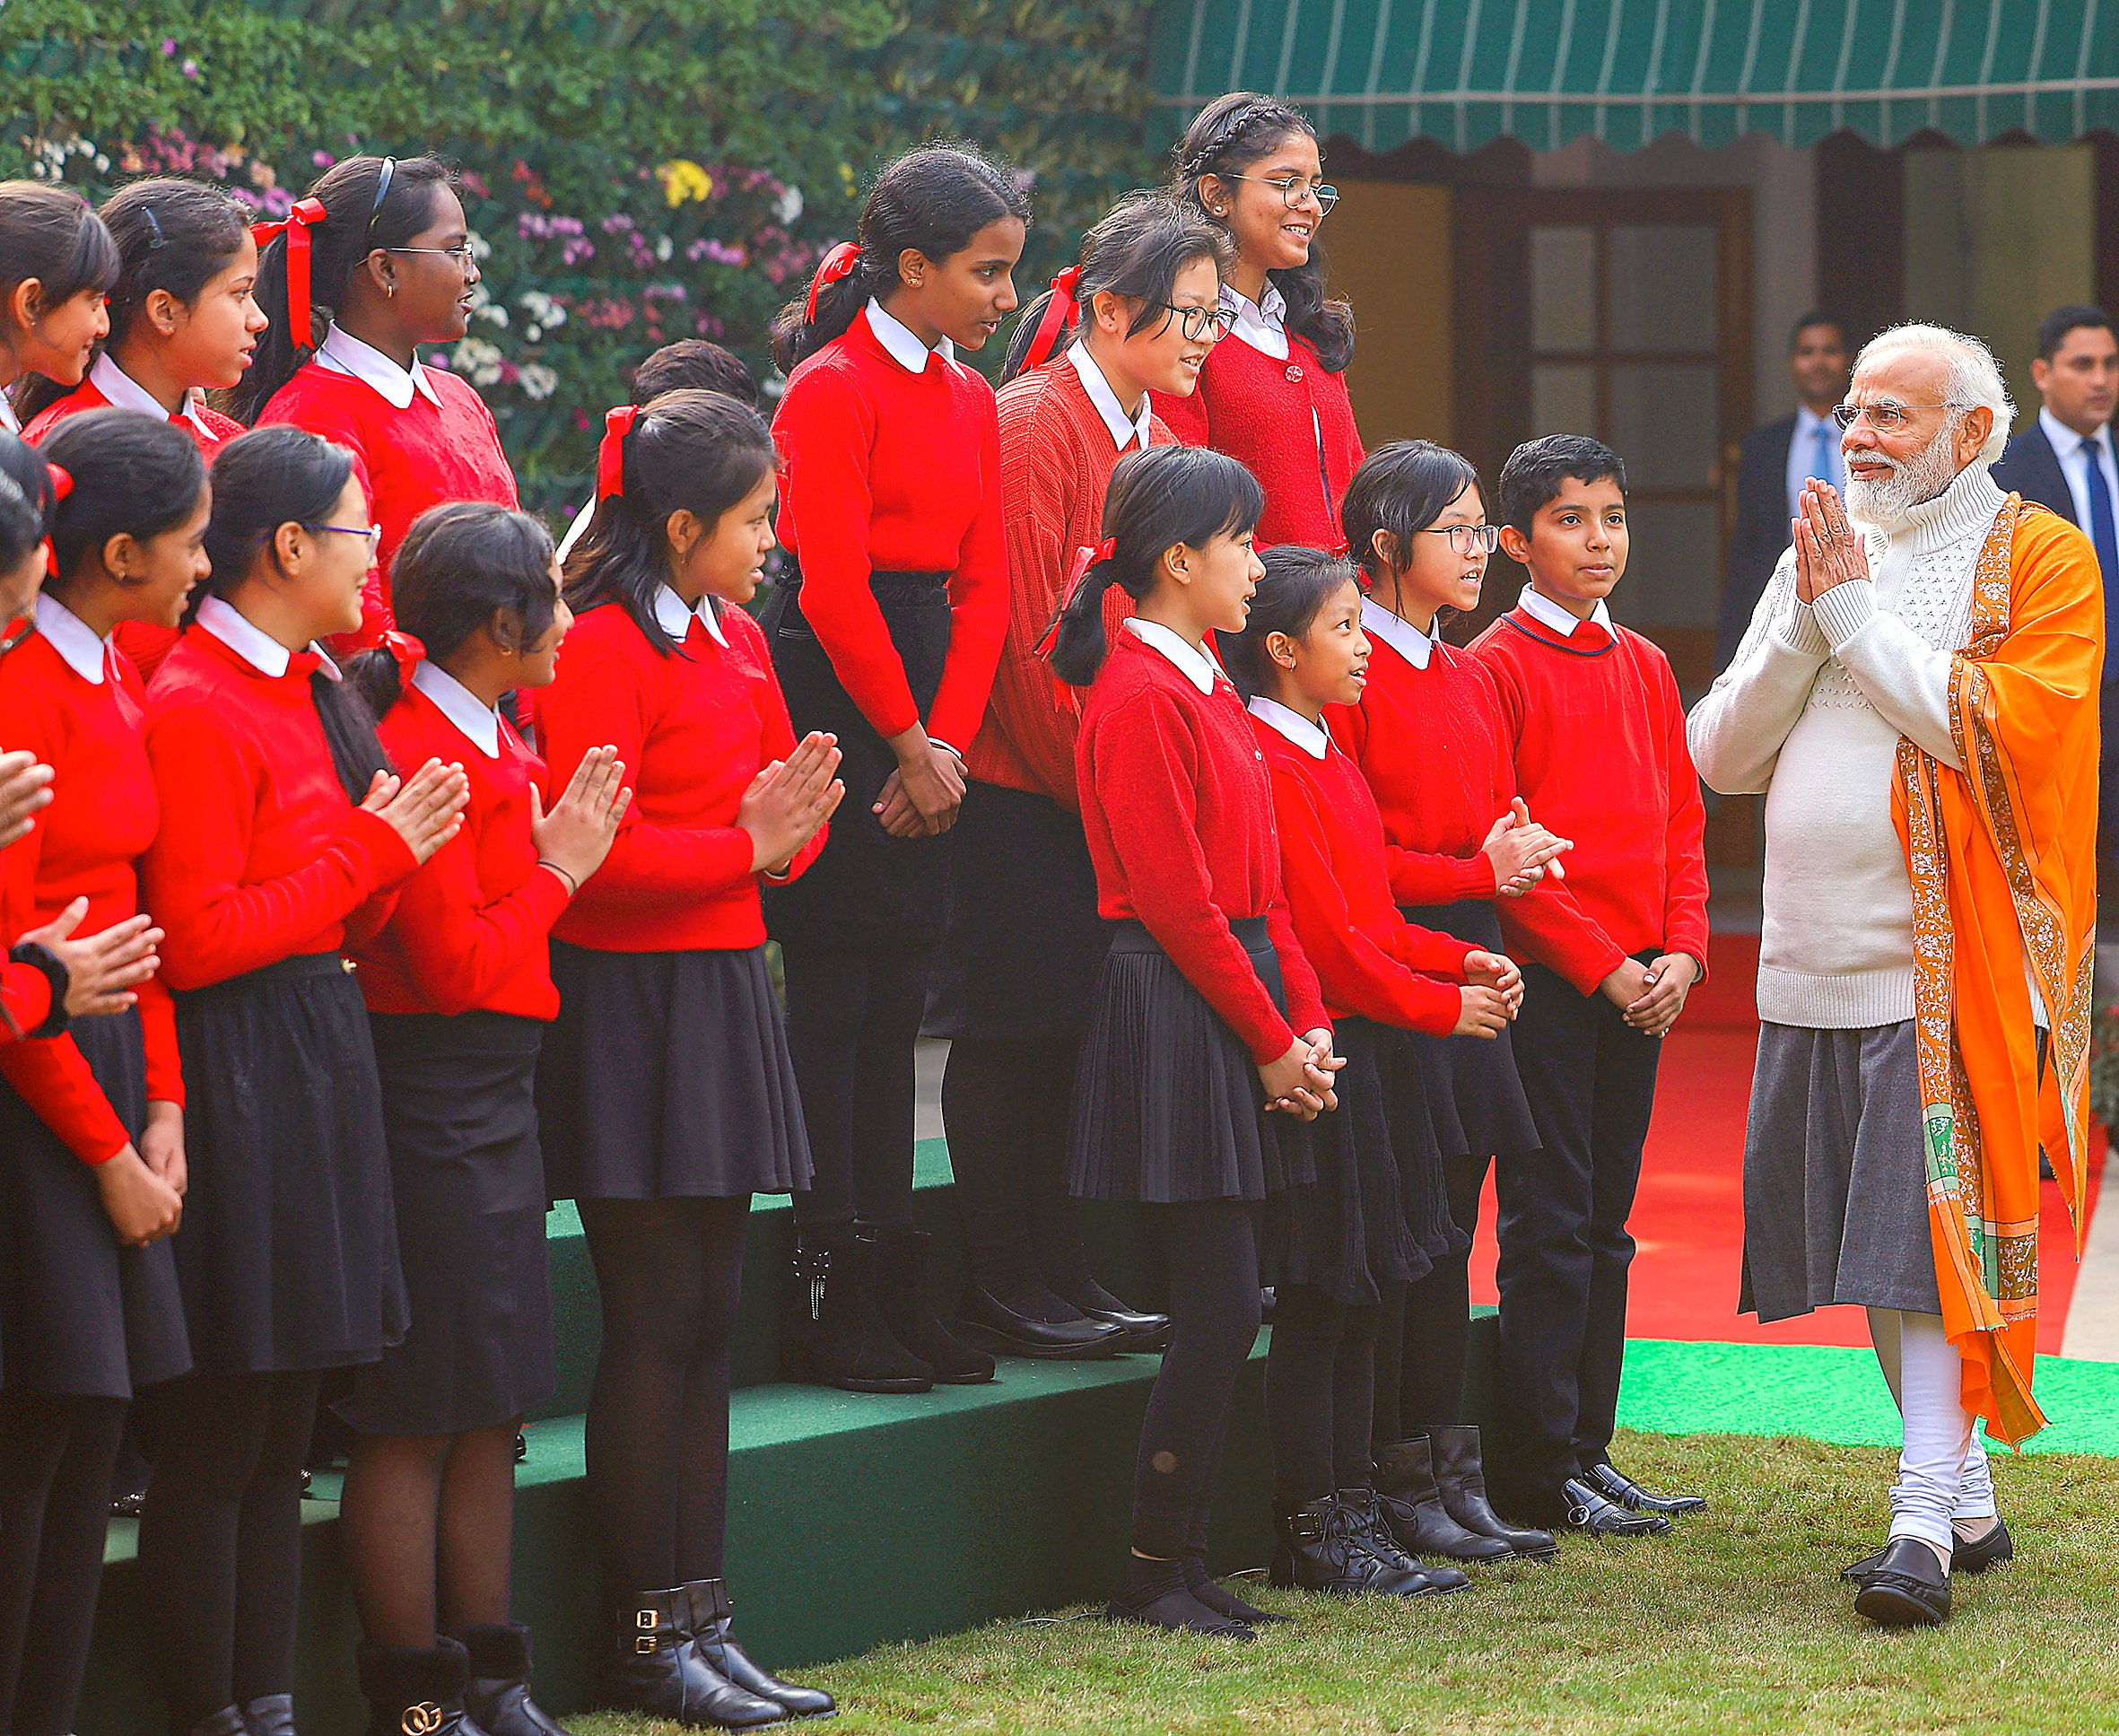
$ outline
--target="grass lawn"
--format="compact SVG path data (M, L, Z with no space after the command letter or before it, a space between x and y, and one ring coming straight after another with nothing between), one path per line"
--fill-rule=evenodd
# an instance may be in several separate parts
M1176 1640L1072 1611L1041 1626L1002 1625L796 1672L841 1698L832 1736L920 1731L1142 1733L1337 1732L2119 1732L2119 1459L1997 1454L1994 1470L2019 1557L1981 1577L1958 1579L1956 1614L1941 1629L1885 1633L1855 1618L1837 1567L1881 1544L1893 1453L1797 1439L1626 1435L1614 1456L1645 1482L1707 1494L1711 1505L1665 1539L1623 1544L1566 1543L1552 1566L1517 1565L1479 1575L1475 1590L1436 1601L1307 1599L1244 1581L1242 1594L1297 1618L1250 1645ZM676 1727L615 1715L571 1718L577 1736L670 1736Z

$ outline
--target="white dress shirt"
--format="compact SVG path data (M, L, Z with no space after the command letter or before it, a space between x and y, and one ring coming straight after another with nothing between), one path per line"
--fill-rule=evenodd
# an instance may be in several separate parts
M2038 423L2057 456L2073 503L2077 526L2088 536L2091 529L2090 496L2088 491L2088 458L2083 449L2084 438L2054 417L2049 409L2040 408ZM2108 422L2089 437L2097 449L2110 500L2119 514L2119 466L2115 466L2111 425Z
M1129 418L1098 363L1088 353L1086 345L1077 338L1063 353L1077 371L1086 393L1121 454L1134 442L1143 450L1149 446L1153 412L1148 394L1143 391L1138 417Z
M1562 606L1535 590L1534 587L1527 584L1521 594L1519 606L1539 622L1564 637L1571 637L1584 622ZM1588 620L1616 640L1616 630L1604 599L1600 598Z
M11 388L0 388L0 429L19 435L22 425L7 394Z
M196 618L197 625L228 646L263 674L276 678L286 675L292 656L286 648L260 630L220 597L209 597L202 603ZM308 649L319 657L322 672L334 681L344 678L336 663L314 642Z
M1312 758L1321 762L1326 758L1331 745L1328 731L1322 727L1278 702L1262 695L1249 700L1247 708L1251 714L1275 729L1294 745Z
M1364 598L1360 620L1364 632L1381 639L1415 668L1424 670L1428 667L1434 642L1433 634L1422 632L1380 605L1372 598Z
M1820 418L1806 406L1799 405L1785 469L1785 486L1788 519L1799 517L1801 493L1809 478L1814 475L1831 484L1844 493L1845 483L1844 460L1840 448L1840 430L1827 418ZM1828 453L1823 467L1819 467L1818 430L1828 431Z
M35 600L35 627L39 635L50 642L62 659L81 678L92 685L102 685L106 677L106 654L109 641L99 639L91 629L54 597L41 591Z
M415 360L410 372L399 366L393 359L333 324L315 354L318 363L330 371L356 378L371 387L392 406L400 410L409 408L416 391L440 408L441 400L425 366Z
M1225 283L1220 291L1221 310L1234 318L1230 333L1272 359L1286 361L1291 353L1285 322L1287 307L1282 292L1269 280L1260 301L1255 303Z
M911 373L924 373L929 358L938 353L946 362L955 360L954 342L945 336L932 351L910 328L886 311L877 299L871 297L866 309L872 331L890 356Z
M420 661L414 668L412 685L429 698L456 728L489 761L500 757L501 718L497 709L486 707L458 681L430 659Z
M666 584L658 588L654 601L655 618L665 632L680 644L685 641L692 620L698 620L711 637L725 650L728 641L716 613L713 597L703 594L696 607L688 607L672 588Z
M154 397L125 373L107 353L99 356L89 371L88 379L113 407L133 410L162 420L175 420L169 412ZM187 392L181 415L203 435L209 432L200 414L201 396L194 390Z
M1124 624L1143 643L1160 653L1203 694L1212 694L1219 670L1212 658L1170 628L1159 623L1135 617L1129 617Z

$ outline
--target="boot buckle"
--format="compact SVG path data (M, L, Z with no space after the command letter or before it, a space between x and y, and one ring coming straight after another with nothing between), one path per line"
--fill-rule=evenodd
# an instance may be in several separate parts
M658 1648L655 1634L658 1625L658 1612L650 1607L635 1610L633 1620L636 1630L632 1649L635 1656L652 1655Z
M400 1730L404 1736L431 1736L441 1727L444 1718L443 1707L433 1701L425 1701L405 1708L400 1718Z

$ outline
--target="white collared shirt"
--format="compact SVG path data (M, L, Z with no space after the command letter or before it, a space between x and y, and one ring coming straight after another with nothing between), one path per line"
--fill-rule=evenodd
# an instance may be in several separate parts
M1535 590L1534 587L1526 584L1519 599L1519 606L1541 624L1565 637L1570 637L1584 622L1565 608ZM1599 598L1587 622L1600 627L1616 641L1616 631L1605 600Z
M719 623L711 596L702 596L696 608L688 607L670 586L664 584L657 589L654 605L655 618L666 633L680 644L685 641L692 620L697 619L714 641L726 649L728 641Z
M1285 322L1287 306L1280 291L1269 280L1260 301L1255 303L1225 283L1219 294L1223 310L1234 317L1231 333L1267 356L1286 362L1291 353Z
M216 638L263 674L275 679L286 675L292 654L219 597L208 597L200 606L195 623ZM335 682L343 679L342 673L334 659L313 642L308 649L319 658L321 671Z
M946 362L955 360L955 344L945 336L932 351L906 326L886 311L876 298L871 297L866 309L872 331L887 353L911 373L924 373L929 357L938 353Z
M162 420L175 420L169 412L154 397L129 377L107 353L98 356L87 378L111 406L135 411ZM187 391L180 414L203 435L209 432L199 413L200 397L196 390Z
M1331 745L1327 729L1278 702L1262 695L1249 700L1247 708L1251 714L1275 729L1294 745L1314 759L1321 761L1326 758Z
M2086 536L2090 533L2092 524L2088 487L2088 458L2083 449L2083 437L2056 419L2049 409L2040 408L2039 424L2057 456L2075 508L2075 521ZM2091 438L2097 449L2108 494L2115 510L2119 514L2119 466L2115 466L2111 423L2103 424Z
M394 407L402 411L411 406L415 390L440 408L441 400L426 368L415 359L409 373L384 353L333 324L315 355L319 364L333 371L355 378L368 385Z
M1086 393L1121 452L1135 442L1142 450L1149 447L1153 411L1148 394L1143 391L1138 418L1128 418L1103 370L1088 353L1086 345L1077 338L1063 353L1077 371Z
M1159 653L1182 674L1202 694L1212 694L1218 669L1211 657L1164 624L1130 616L1124 624L1145 644Z
M1434 639L1381 606L1372 598L1363 598L1361 623L1364 632L1382 639L1415 668L1424 670L1428 667Z
M49 593L39 593L35 601L35 627L78 676L92 685L102 685L106 677L106 655L109 641L99 639L88 626Z
M499 758L501 740L501 719L497 709L487 708L459 682L431 659L423 659L413 668L412 685L429 698L448 720L487 759Z
M1784 475L1785 492L1788 502L1787 516L1792 519L1800 514L1801 492L1813 475L1844 491L1845 479L1838 425L1798 405ZM1827 430L1829 452L1823 466L1819 467L1818 430Z
M22 425L7 394L10 388L0 388L0 429L19 435Z

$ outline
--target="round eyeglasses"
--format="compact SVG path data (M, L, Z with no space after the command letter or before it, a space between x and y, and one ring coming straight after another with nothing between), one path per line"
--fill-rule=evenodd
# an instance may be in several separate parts
M1491 554L1497 546L1498 527L1491 524L1428 527L1417 534L1439 535L1448 537L1452 548L1459 555L1468 557L1477 554Z
M1257 181L1278 188L1288 209L1297 209L1306 198L1314 197L1321 215L1329 214L1340 198L1339 191L1330 183L1321 181L1312 182L1301 177L1268 178L1230 174L1218 179Z
M1234 315L1218 307L1181 307L1165 302L1159 306L1178 320L1185 340L1217 342L1233 327Z

